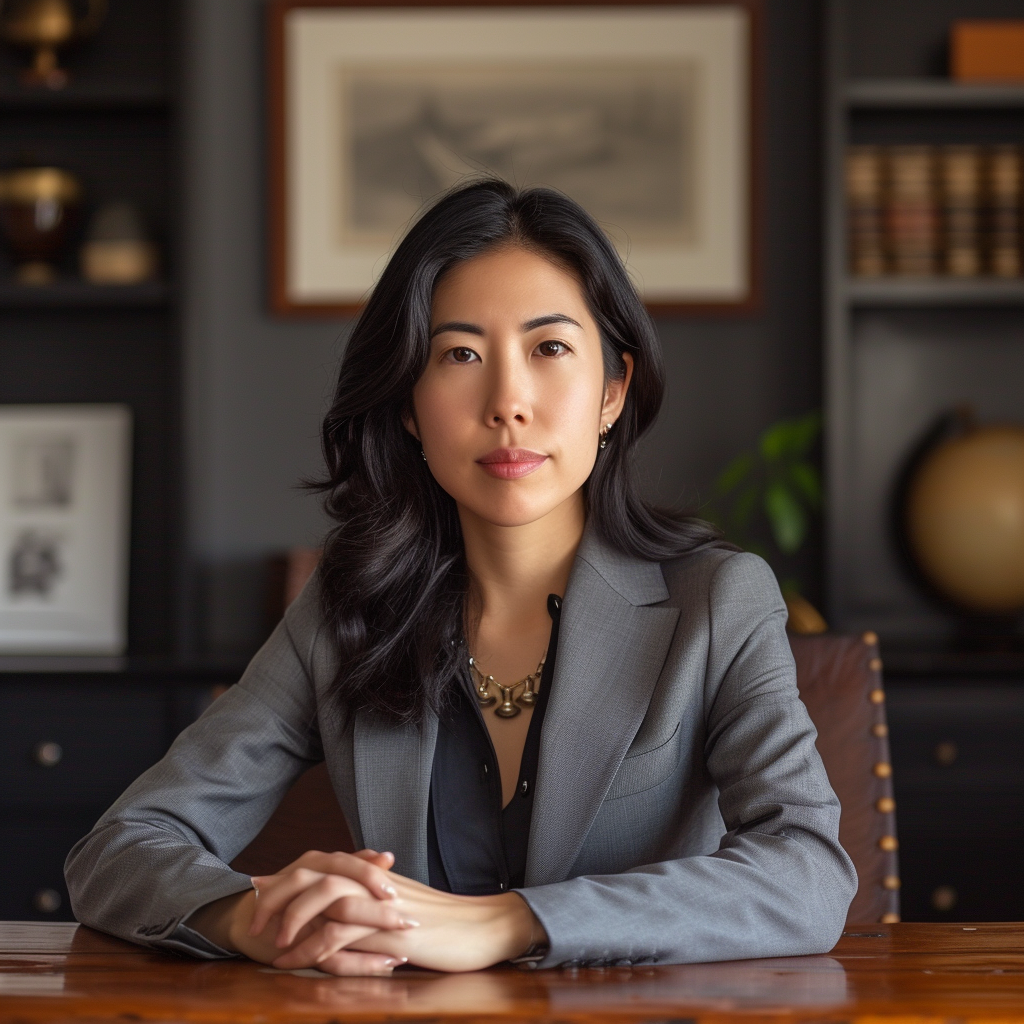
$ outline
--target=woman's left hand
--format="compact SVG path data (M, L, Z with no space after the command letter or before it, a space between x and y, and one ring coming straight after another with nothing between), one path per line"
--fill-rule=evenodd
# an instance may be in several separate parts
M469 971L485 968L523 954L532 944L547 939L542 927L524 900L513 892L493 896L471 897L447 894L389 871L386 877L395 891L394 905L403 919L417 924L404 930L378 931L345 947L351 950L385 954L424 968L443 971ZM278 894L269 892L264 914L280 914L281 923L277 938L278 946L289 946L316 915L348 925L346 903L342 899L326 907L305 905L299 900L288 901L285 890ZM294 968L322 961L332 954L330 931L320 928L275 960L275 967ZM363 850L355 856L385 870L393 865L393 856Z

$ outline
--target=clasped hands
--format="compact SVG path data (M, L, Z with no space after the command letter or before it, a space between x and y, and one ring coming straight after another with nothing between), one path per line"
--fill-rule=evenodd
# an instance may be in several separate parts
M277 874L253 878L258 889L230 898L220 923L199 917L194 927L235 951L282 969L316 968L335 975L386 975L403 962L439 971L468 971L484 968L519 955L546 936L526 902L513 892L481 897L459 896L441 892L392 872L393 855L365 850L352 854L309 851Z

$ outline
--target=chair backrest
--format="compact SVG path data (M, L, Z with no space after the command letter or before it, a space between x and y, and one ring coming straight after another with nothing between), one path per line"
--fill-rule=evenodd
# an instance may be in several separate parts
M796 663L799 692L818 731L818 748L842 807L839 839L855 863L860 887L848 914L848 924L898 921L899 908L895 816L880 658L874 633L859 637L823 634L790 637ZM232 861L234 869L253 875L274 873L309 849L352 851L352 839L330 784L324 763L307 771L290 790L258 836Z
M861 636L824 634L808 636L790 635L800 693L818 732L817 746L832 785L841 803L840 841L858 869L859 889L848 913L847 925L899 921L899 887L895 811L884 697L877 635L867 632Z

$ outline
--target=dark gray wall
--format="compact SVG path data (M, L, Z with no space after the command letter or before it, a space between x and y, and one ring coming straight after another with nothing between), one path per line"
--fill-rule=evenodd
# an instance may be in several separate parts
M317 428L346 325L278 320L267 314L265 265L264 0L188 0L186 6L183 127L185 228L182 258L184 289L187 575L184 628L188 641L203 648L245 650L257 642L263 627L261 560L274 549L316 541L324 525L314 499L295 491L295 482L318 467ZM778 416L799 413L820 403L819 310L819 5L811 0L767 0L764 94L763 254L765 303L757 315L661 320L669 383L663 417L642 450L643 469L653 492L668 501L700 501L720 466ZM816 544L802 559L813 595L818 589Z

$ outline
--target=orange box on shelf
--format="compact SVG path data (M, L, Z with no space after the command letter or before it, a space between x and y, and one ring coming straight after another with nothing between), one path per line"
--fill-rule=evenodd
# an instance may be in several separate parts
M1024 20L985 20L981 21L955 21L952 26L950 40L950 74L956 80L966 82L1024 82Z

